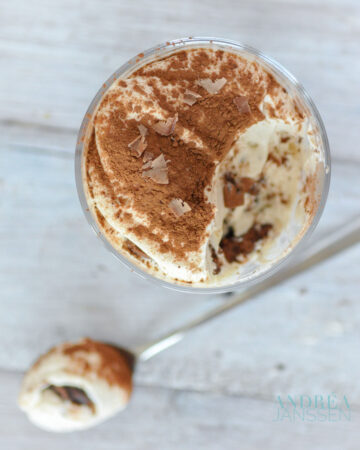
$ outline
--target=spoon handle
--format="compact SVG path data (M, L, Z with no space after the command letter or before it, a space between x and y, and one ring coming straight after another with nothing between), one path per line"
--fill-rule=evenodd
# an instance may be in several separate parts
M135 349L134 354L138 360L145 361L180 341L184 337L186 333L232 309L261 293L300 273L305 271L327 259L360 242L360 217L356 217L354 220L339 228L334 232L319 241L315 242L301 253L298 257L297 261L274 275L258 283L239 293L235 293L229 300L188 323L173 330L150 343L146 344Z

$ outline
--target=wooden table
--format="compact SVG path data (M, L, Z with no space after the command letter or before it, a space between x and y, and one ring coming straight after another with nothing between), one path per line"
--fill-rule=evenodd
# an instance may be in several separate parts
M360 3L356 0L272 0L217 1L129 0L88 1L2 0L0 7L0 301L0 449L117 449L324 449L358 449L360 436L360 361L359 246L268 293L194 333L190 338L138 368L135 394L127 411L93 430L62 436L46 433L33 427L16 407L15 401L22 374L39 354L55 343L85 335L130 346L142 343L227 299L223 296L194 296L161 289L142 280L121 266L93 235L82 214L74 185L73 156L77 130L89 102L106 77L129 58L144 49L172 38L194 35L215 35L249 43L279 60L302 81L317 104L325 122L332 147L333 175L328 205L313 240L351 220L360 213L360 80ZM338 400L346 395L351 408L351 421L276 421L279 398L336 394Z

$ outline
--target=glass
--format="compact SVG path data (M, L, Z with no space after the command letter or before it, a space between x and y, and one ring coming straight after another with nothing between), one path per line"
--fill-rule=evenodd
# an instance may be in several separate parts
M317 225L325 205L328 193L330 180L330 153L328 140L322 120L313 102L303 87L291 73L271 58L251 47L228 40L208 37L195 37L170 41L152 48L143 52L142 57L136 56L122 66L108 78L96 95L90 105L82 122L79 132L75 155L75 172L77 189L81 205L86 218L107 249L132 271L144 278L164 287L191 293L217 293L226 292L246 287L270 276L280 269L287 259L302 248ZM141 269L116 250L108 241L99 228L95 219L89 210L83 184L84 175L83 158L84 146L89 132L93 114L103 96L115 80L119 78L125 78L142 66L156 59L165 57L175 52L191 48L203 48L222 49L259 62L268 72L272 73L280 83L306 112L308 116L314 131L314 136L317 141L323 160L318 169L318 180L316 193L320 198L316 212L306 230L299 231L297 225L291 224L284 230L288 240L289 233L294 235L289 245L284 248L279 247L277 257L269 262L250 265L240 276L229 277L228 283L220 286L191 286L178 284L158 278ZM276 240L281 243L281 236Z

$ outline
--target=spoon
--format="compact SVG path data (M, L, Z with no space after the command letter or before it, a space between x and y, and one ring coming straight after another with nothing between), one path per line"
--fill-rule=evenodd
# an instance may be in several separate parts
M50 431L65 432L88 428L107 419L124 408L130 398L132 387L132 378L137 363L146 361L182 340L189 332L233 309L263 292L303 272L354 245L360 242L360 216L349 223L322 239L314 243L299 254L297 260L273 276L258 283L239 293L235 293L225 302L202 315L152 341L131 350L110 344L102 343L86 339L77 343L65 343L53 348L47 355L41 357L28 372L24 379L19 399L19 405L27 414L30 420L37 425ZM104 361L102 373L98 373L96 363L92 369L94 377L84 377L80 381L77 373L69 374L69 368L75 361L70 359L64 361L64 356L69 350L75 359L80 357L79 351L83 356L86 345L92 349L84 358L91 358L84 362L91 366L95 355ZM119 376L120 381L115 388L110 384L102 387L101 395L97 395L98 384L93 379L104 378L106 373L114 377ZM36 371L43 374L53 366L55 357L57 368L61 360L60 367L36 384L33 380L39 377ZM83 421L77 420L83 414ZM92 398L97 398L93 403ZM87 411L86 406L91 412Z

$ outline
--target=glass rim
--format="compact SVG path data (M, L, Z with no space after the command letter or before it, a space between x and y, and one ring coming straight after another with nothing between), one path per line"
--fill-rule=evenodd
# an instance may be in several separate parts
M191 37L173 40L154 46L132 58L122 65L109 77L98 91L91 102L85 114L80 127L75 152L75 176L77 192L83 212L89 224L108 250L129 269L137 275L159 286L186 293L209 294L225 293L253 285L262 280L271 276L279 270L288 258L293 256L303 248L320 220L327 198L330 184L331 172L331 163L329 142L323 121L313 101L302 85L292 73L275 60L249 45L226 39L213 37ZM295 244L291 243L285 254L267 268L255 274L249 279L245 279L222 286L196 286L179 284L159 278L154 275L143 270L114 248L104 235L89 208L83 183L83 153L88 127L92 120L94 112L104 95L116 79L120 78L127 72L132 71L152 60L180 50L185 47L193 46L193 48L211 45L226 49L245 52L257 58L271 68L275 74L281 74L292 86L306 106L317 124L323 151L324 163L324 175L319 187L320 197L316 212L311 219L310 223Z

